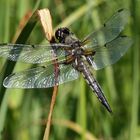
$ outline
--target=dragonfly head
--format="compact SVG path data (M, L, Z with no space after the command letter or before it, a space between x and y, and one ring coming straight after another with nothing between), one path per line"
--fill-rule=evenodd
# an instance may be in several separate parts
M58 28L55 33L56 40L57 38L60 43L64 43L65 42L65 38L70 35L70 30L68 28L64 27L62 28Z

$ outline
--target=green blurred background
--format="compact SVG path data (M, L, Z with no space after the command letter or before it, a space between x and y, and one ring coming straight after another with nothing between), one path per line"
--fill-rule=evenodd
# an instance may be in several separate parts
M53 27L67 26L81 39L89 33L98 28L113 14L119 9L124 8L129 9L132 15L129 20L130 21L123 33L132 36L134 42L132 47L127 52L116 64L94 72L113 110L113 114L109 114L97 99L81 76L79 79L59 86L59 90L55 107L53 114L53 122L50 135L50 140L108 140L140 140L140 124L139 106L140 108L139 99L139 62L140 24L140 0L66 0L17 0L0 0L0 42L12 42L20 22L24 18L27 13L35 11L36 9L49 8L52 16L53 23ZM0 58L0 86L1 84L0 93L0 99L1 103L0 108L0 139L5 140L41 140L44 134L45 124L48 114L53 88L47 89L4 89L2 85L3 75L8 75L9 72L5 71L6 63L5 59ZM34 29L30 37L27 36L28 39L27 44L41 44L45 39L41 26L38 24ZM20 71L32 67L32 65L20 63L18 62L14 67L14 71ZM12 73L11 62L8 66L9 71Z

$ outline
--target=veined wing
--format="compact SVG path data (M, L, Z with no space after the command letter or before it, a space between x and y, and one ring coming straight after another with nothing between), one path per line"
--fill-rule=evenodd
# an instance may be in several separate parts
M50 62L55 59L57 58L58 60L58 62L64 60L65 58L65 50L64 52L63 47L65 47L68 45L61 44L57 43L59 44L55 44L39 45L34 45L18 44L0 44L0 57L4 57L10 60L15 61L19 61L23 62L36 64L39 63ZM59 48L59 47L62 49L57 49L56 53L57 57L54 57L54 51L51 46Z
M83 40L83 44L85 44L84 48L85 47L90 48L90 47L101 46L111 41L117 37L124 28L124 27L127 23L130 15L130 12L128 10L124 9L121 9L119 10L105 23L103 27L100 27L102 28L92 33Z
M79 75L78 71L77 71L70 65L60 65L59 68L59 73L56 80L55 68L54 65L48 65L48 67L43 67L45 66L35 68L21 72L16 73L12 74L5 78L3 85L7 88L45 88L52 87L56 85L63 84L63 83L77 79ZM57 81L59 82L56 82Z
M128 37L124 36L121 36L112 41L108 43L104 46L100 47L98 46L93 49L93 50L95 53L95 54L93 57L92 55L93 61L91 60L92 65L96 70L104 68L105 66L113 64L120 59L120 57L124 55L127 50L132 44L132 39Z

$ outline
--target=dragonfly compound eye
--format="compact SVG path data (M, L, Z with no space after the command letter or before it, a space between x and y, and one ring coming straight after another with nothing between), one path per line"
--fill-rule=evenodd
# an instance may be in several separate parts
M67 35L68 36L70 34L70 30L68 28L64 27L65 28L60 28L56 30L55 35L56 39L60 40L59 41L59 42L64 43L64 41Z

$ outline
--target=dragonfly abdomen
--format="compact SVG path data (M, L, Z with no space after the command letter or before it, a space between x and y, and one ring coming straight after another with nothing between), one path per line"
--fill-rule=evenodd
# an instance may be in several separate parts
M113 112L112 111L107 101L105 96L104 95L103 91L102 91L100 86L96 80L95 79L92 73L88 67L88 66L83 63L85 62L81 62L80 66L83 66L81 68L81 72L83 76L86 80L86 81L92 90L96 95L99 100L106 108L109 112Z

